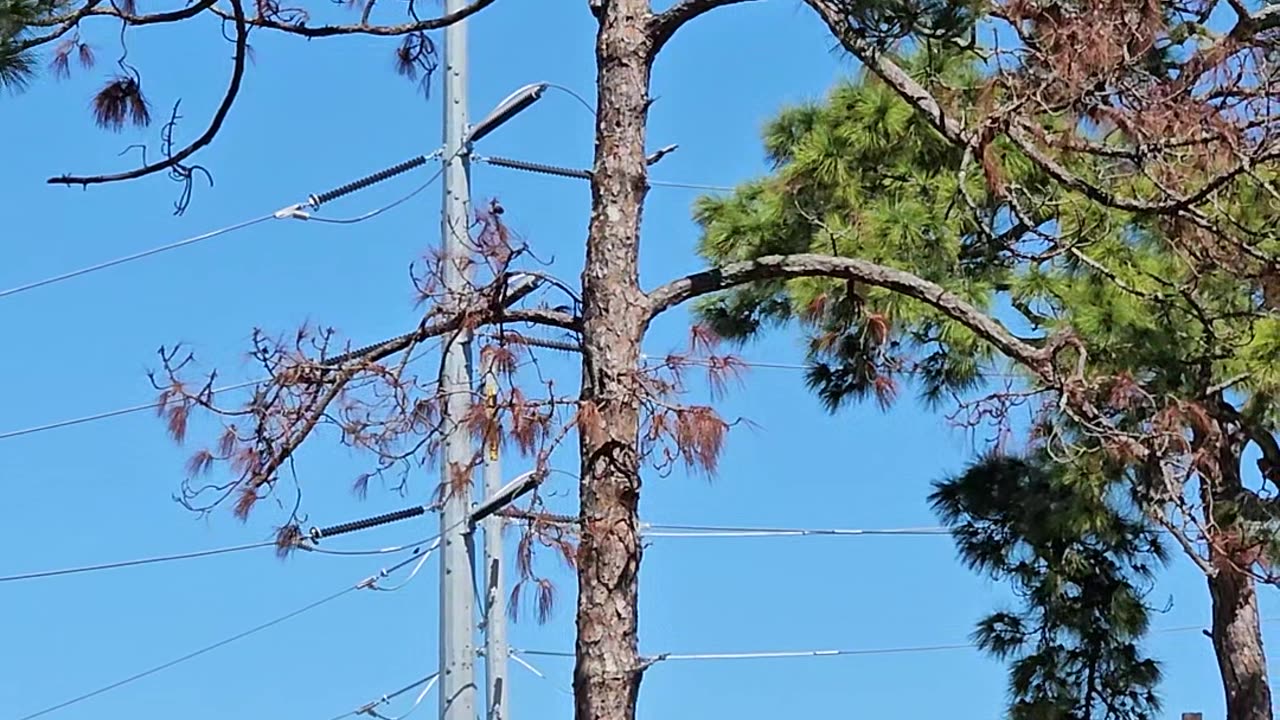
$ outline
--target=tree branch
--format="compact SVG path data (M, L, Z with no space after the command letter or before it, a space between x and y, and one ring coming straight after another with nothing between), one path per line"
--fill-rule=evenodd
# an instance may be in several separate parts
M502 310L477 315L464 313L449 319L430 323L424 321L417 331L403 335L389 341L343 357L340 366L356 360L365 363L377 362L425 340L454 332L462 328L469 316L476 326L525 322L532 324L554 327L575 332L581 332L581 318L567 313L548 309L532 308L534 309Z
M968 146L971 142L969 135L957 120L945 115L940 105L931 93L916 81L872 43L858 34L838 5L834 0L804 0L818 14L843 47L857 58L872 72L882 79L907 102L926 116L929 121L945 138L962 147Z
M1018 338L999 322L964 299L934 283L908 272L857 259L816 254L769 255L750 261L738 262L696 273L658 287L648 294L650 318L693 298L750 282L805 277L828 277L850 279L903 294L925 303L964 325L1012 359L1040 374L1048 373L1047 364L1052 358L1052 342L1042 348L1037 348Z
M656 54L674 34L678 30L693 19L720 7L747 2L755 0L681 0L665 11L651 17L648 29L652 45L652 52Z
M30 27L56 27L45 34L27 38L18 42L16 47L19 51L31 49L48 43L57 39L78 26L81 21L88 17L101 16L118 18L128 26L139 26L175 22L188 19L213 6L216 0L202 0L187 7L176 10L142 15L129 14L114 6L101 7L102 0L89 0L76 11L42 19L30 23Z
M226 93L210 124L204 133L188 146L160 161L148 164L130 171L108 175L78 176L65 175L47 179L48 184L85 185L122 181L138 178L178 166L187 158L210 143L219 131L239 92L246 68L248 40L248 25L241 0L230 0L236 27L236 38L233 73ZM207 0L209 6L214 0Z
M1203 201L1246 171L1252 165L1269 161L1275 158L1280 151L1268 151L1249 159L1249 163L1241 162L1207 180L1199 189L1189 195L1180 197L1174 196L1163 202L1153 202L1122 197L1109 192L1072 173L1060 163L1038 148L1034 139L1025 128L1014 126L1009 129L1008 136L1017 148L1049 175L1065 187L1074 190L1099 203L1112 208L1134 212L1170 214L1184 211Z
M456 11L432 18L395 25L370 25L363 21L359 24L339 25L328 25L309 27L302 23L290 23L270 18L262 17L252 18L248 22L251 27L270 29L304 37L311 38L358 34L377 36L400 36L412 33L441 29L470 17L493 4L497 0L476 0L470 4ZM213 11L226 20L230 17L226 12L215 7Z
M217 0L204 0L176 10L141 15L131 14L113 6L101 6L102 0L90 0L83 6L74 12L30 23L34 27L46 27L66 23L75 23L87 17L96 16L105 16L119 18L129 26L138 26L179 21L191 18L213 5Z

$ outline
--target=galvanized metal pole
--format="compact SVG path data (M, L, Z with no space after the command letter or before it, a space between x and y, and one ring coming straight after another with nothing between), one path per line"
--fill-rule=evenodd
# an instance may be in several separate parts
M485 570L484 618L487 720L509 720L507 696L507 671L509 652L507 637L506 601L502 568L504 518L497 512L484 519L483 566ZM486 500L492 498L502 486L500 455L500 428L493 425L494 434L488 438L483 469L483 486ZM495 417L498 386L491 356L484 355L481 361L481 371L484 384L485 401L491 417Z
M475 720L475 602L473 586L474 566L468 522L472 490L472 448L465 421L471 399L472 384L469 335L446 338L441 388L445 398L443 415L447 434L442 472L444 492L441 523L443 532L439 646L440 656L440 720ZM457 309L470 283L465 263L469 228L469 160L465 144L468 120L467 21L459 21L447 27L444 34L444 181L442 235L444 250L443 281L448 300ZM466 4L466 0L446 0L446 14L458 11Z

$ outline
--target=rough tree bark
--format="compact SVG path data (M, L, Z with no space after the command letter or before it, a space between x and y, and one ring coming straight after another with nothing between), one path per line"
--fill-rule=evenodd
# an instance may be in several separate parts
M1224 563L1215 563L1220 571L1208 580L1212 603L1212 638L1226 696L1227 720L1271 720L1273 714L1270 690L1267 675L1267 663L1263 649L1255 581L1250 575Z
M1266 658L1262 643L1261 624L1255 578L1248 572L1254 562L1227 533L1218 533L1210 545L1209 563L1216 572L1208 577L1212 608L1212 640L1223 684L1227 709L1226 720L1272 720L1273 713ZM1220 476L1211 486L1212 501L1207 504L1206 514L1211 514L1212 508L1238 505L1244 490L1240 470L1243 450L1248 442L1242 430L1231 429L1231 425L1219 421L1219 460ZM1205 518L1210 529L1217 526L1212 517Z
M591 214L583 280L583 379L579 431L581 451L580 508L584 525L578 554L577 657L574 678L576 720L629 720L634 717L641 673L637 633L638 574L641 557L638 504L641 483L637 450L640 410L635 378L642 338L649 321L646 299L639 286L638 253L641 212L646 192L645 131L653 43L646 30L650 15L648 0L606 0L597 7L597 119Z

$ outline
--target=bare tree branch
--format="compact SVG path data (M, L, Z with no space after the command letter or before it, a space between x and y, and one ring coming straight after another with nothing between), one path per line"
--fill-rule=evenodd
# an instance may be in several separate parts
M250 26L275 30L309 38L327 37L357 34L387 37L441 29L467 18L493 4L497 0L475 0L474 2L456 11L432 18L393 25L371 25L363 20L360 24L308 26L301 22L292 23L266 17L256 17L248 21ZM215 7L213 11L225 19L230 19L230 15L223 10Z
M176 10L142 15L132 14L112 5L104 7L101 4L102 0L89 0L86 4L74 12L50 18L46 18L30 24L34 27L47 27L69 23L73 25L86 17L105 16L118 18L128 25L135 26L174 22L188 19L213 6L216 0L204 0Z
M946 115L932 94L883 53L876 45L860 35L849 21L845 13L834 0L804 0L819 15L843 47L861 61L867 69L876 74L913 107L920 111L943 136L959 146L968 146L972 141L970 135L956 119Z
M233 73L226 93L209 126L203 134L186 147L160 161L144 165L131 171L107 175L77 176L65 175L47 179L48 184L85 185L106 183L134 179L179 166L186 159L211 142L219 131L239 92L247 64L248 25L241 0L230 0L236 27L236 37Z
M1015 126L1009 129L1009 137L1019 149L1047 173L1064 186L1076 191L1101 204L1121 210L1168 214L1177 213L1203 201L1254 165L1275 159L1280 153L1275 150L1250 158L1248 162L1239 162L1228 170L1212 177L1193 193L1182 197L1175 196L1164 202L1153 202L1121 197L1083 179L1067 170L1063 165L1039 149L1030 134L1023 128Z
M964 325L1012 359L1039 373L1047 372L1046 364L1051 358L1050 348L1037 348L1020 339L987 313L939 285L908 272L857 259L814 254L768 256L709 269L670 282L647 293L651 318L692 298L754 281L806 277L829 277L850 279L903 294L930 305Z
M648 30L651 40L653 53L657 53L674 34L679 29L694 19L717 8L756 0L682 0L661 13L651 17Z

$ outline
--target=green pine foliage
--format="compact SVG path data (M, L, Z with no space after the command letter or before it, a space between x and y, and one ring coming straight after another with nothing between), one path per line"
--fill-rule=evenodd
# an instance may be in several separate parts
M30 49L32 39L49 18L54 17L65 10L68 4L67 0L0 0L0 87L13 92L24 90L36 73L38 60L34 51Z
M1156 567L1166 557L1156 535L1129 504L1099 490L1100 485L1072 475L1073 468L1040 455L1026 458L994 454L985 456L958 476L937 483L929 501L951 530L963 560L974 570L1009 583L1024 607L994 613L980 621L974 635L979 648L1010 663L1011 720L1141 720L1157 717L1160 706L1155 690L1160 678L1159 664L1142 653L1138 644L1148 627L1149 611L1142 597Z
M777 253L814 252L861 258L910 271L955 292L980 307L994 307L996 291L1013 280L1009 267L989 257L991 250L959 195L963 157L890 89L872 78L838 84L825 101L786 110L765 130L764 146L776 171L723 198L701 198L694 212L704 231L699 252L717 264ZM933 403L977 385L982 364L991 360L990 351L971 332L919 303L880 289L858 287L827 279L809 278L750 286L709 298L698 305L703 319L723 337L743 340L768 327L796 320L810 332L811 383L829 407L871 395L887 403L897 391L895 375L907 370L920 379L924 397ZM975 102L979 75L969 63L917 57L908 66L917 77L937 77ZM969 194L983 195L982 177L975 171L965 178Z
M863 259L912 272L1003 318L1033 343L1064 327L1070 327L1088 349L1086 375L1097 380L1110 423L1141 438L1160 424L1194 428L1198 404L1215 401L1225 385L1252 432L1271 436L1280 422L1280 314L1269 309L1257 276L1238 273L1226 257L1216 266L1172 248L1202 243L1206 253L1218 252L1196 230L1155 215L1115 210L1057 185L1000 135L977 157L965 156L879 79L869 74L839 83L822 101L785 109L765 128L763 146L773 170L724 197L703 197L694 210L703 231L699 251L713 265L783 253L822 253ZM1012 659L1013 718L1145 718L1154 714L1158 668L1136 650L1147 620L1137 587L1164 558L1139 516L1161 511L1170 499L1160 473L1136 466L1048 405L1036 419L1030 460L987 458L964 475L942 484L932 499L955 528L962 556L975 568L1008 580L1024 594L1025 608L984 620L978 640L992 654ZM796 327L807 337L808 384L830 410L869 398L887 406L908 383L932 406L980 389L985 370L1004 369L1001 358L969 330L920 302L892 292L823 277L746 285L701 299L699 319L727 339L745 342L774 326ZM1264 545L1263 559L1280 557L1280 512L1272 490L1218 484L1191 473L1184 493L1197 498L1196 481L1210 484L1212 516L1199 519L1249 544ZM961 117L977 118L1000 100L975 56L953 50L898 56L899 64ZM1256 167L1254 176L1229 183L1203 211L1212 222L1225 218L1265 256L1280 256L1280 203L1259 180L1275 180L1274 168ZM1104 179L1121 194L1141 196L1152 180L1116 159L1065 155L1062 161L1080 176ZM1070 464L1055 468L1043 458L1050 446ZM1037 119L1046 130L1064 127L1062 116ZM1008 193L1035 216L1014 215ZM1099 143L1123 142L1098 130L1089 137Z

